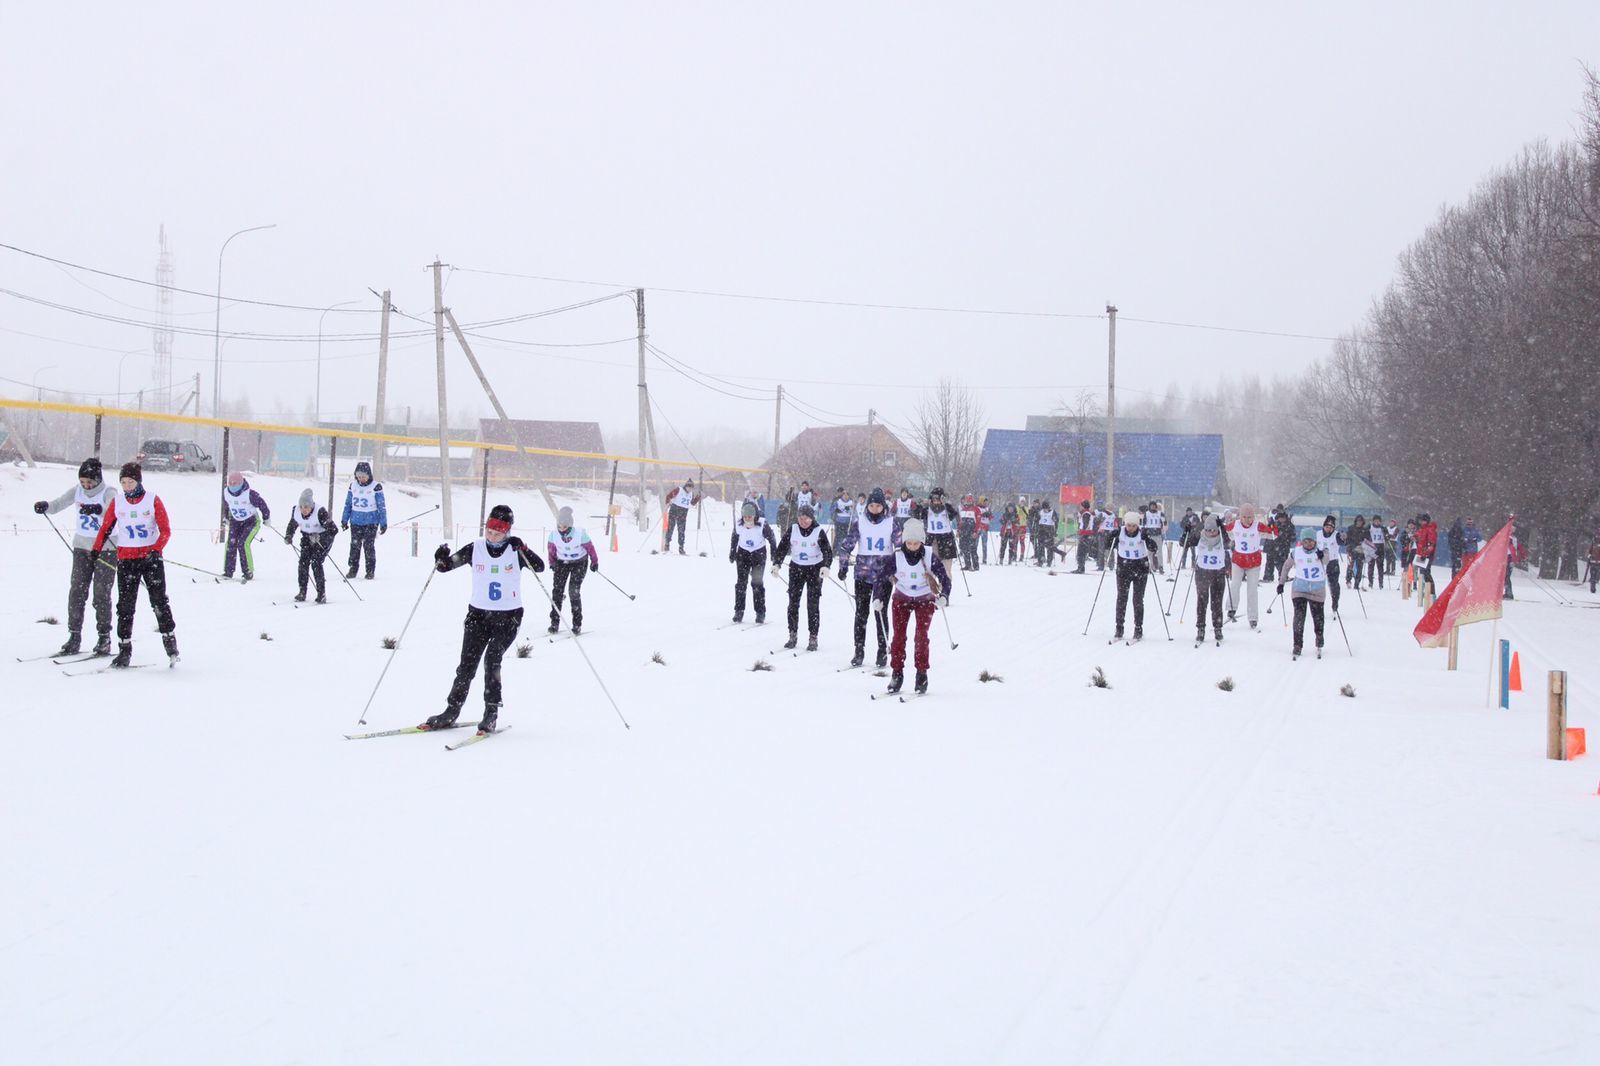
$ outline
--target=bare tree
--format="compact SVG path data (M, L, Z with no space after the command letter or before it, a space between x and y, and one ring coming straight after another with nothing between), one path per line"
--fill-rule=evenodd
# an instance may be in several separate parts
M955 493L961 492L974 483L986 428L986 417L981 404L970 391L948 378L942 378L935 389L920 400L909 426L911 439L908 443L919 452L925 469L936 485Z

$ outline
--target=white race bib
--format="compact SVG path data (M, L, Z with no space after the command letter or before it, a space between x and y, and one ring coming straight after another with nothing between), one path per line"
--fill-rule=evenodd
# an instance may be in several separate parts
M472 561L473 583L469 605L487 611L506 611L522 607L520 595L521 567L516 551L508 546L498 559L490 556L484 538L474 540Z

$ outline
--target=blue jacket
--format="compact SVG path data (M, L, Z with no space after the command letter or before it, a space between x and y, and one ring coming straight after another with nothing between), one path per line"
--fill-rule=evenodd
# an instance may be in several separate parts
M373 483L375 511L353 512L353 493L348 489L340 521L341 525L371 526L387 527L385 496L382 484Z

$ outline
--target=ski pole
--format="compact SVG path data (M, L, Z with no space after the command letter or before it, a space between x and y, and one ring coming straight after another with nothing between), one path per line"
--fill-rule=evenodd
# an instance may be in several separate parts
M1362 609L1364 619L1368 619L1369 617L1365 609L1364 600L1359 584L1354 587L1360 604Z
M1353 658L1353 651L1350 646L1347 633L1342 622L1342 617L1335 611L1334 616L1339 625L1342 635L1347 646L1347 653Z
M952 651L958 649L958 644L954 639L948 617L948 610L938 605L936 597L935 604L935 609L944 619L947 630L947 636L949 637Z
M56 534L70 554L75 551L55 524L47 512L43 515L52 529ZM95 553L97 564L106 566L115 572L117 568L114 564L107 562L99 553Z
M215 580L219 581L222 579L222 575L197 567L186 564L169 559L162 555L163 560L166 564L193 571L211 577Z
M625 728L631 731L631 727L626 719L583 648L580 640L574 639L567 642L576 646L584 659L599 686ZM554 604L549 592L544 587L538 573L534 572L533 576L536 583L554 610Z
M855 602L855 597L845 585L839 580L834 578L830 570L828 574L829 579L829 583L839 588L843 594L845 594L853 606Z
M963 565L960 570L968 597L971 598L972 594L969 582L966 575L966 567Z
M1158 602L1158 611L1163 607L1160 595L1159 585L1159 581L1150 581L1149 584L1153 586ZM1163 626L1170 643L1173 639L1170 628L1167 622L1167 615L1162 613Z
M388 670L394 659L395 654L409 627L433 577L438 571L436 566L431 570L402 628L389 657L385 664L363 709L357 725L366 725L366 714Z
M636 600L636 596L628 593L619 586L607 576L603 573L601 573L603 579L620 593L627 597L631 601ZM595 572L600 573L597 569Z
M1096 592L1091 605L1091 610L1089 615L1082 635L1087 635L1097 603L1099 595L1103 586L1105 578L1107 572L1107 568L1102 567L1100 571L1101 575L1097 585Z
M437 504L397 523L392 524L397 526L404 525L436 510L439 510L441 505ZM386 526L384 532L389 528Z
M1185 596L1180 607L1180 611L1179 620L1181 624L1186 613L1187 601L1191 593L1195 590L1197 582L1197 570L1191 567L1191 584L1185 591ZM1197 612L1201 609L1197 599ZM1198 618L1197 614L1197 621L1204 621ZM1181 571L1181 560L1180 562L1180 573Z

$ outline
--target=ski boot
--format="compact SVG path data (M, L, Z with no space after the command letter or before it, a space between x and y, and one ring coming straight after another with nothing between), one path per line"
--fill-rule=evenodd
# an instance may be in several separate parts
M1134 630L1133 637L1132 639L1137 642L1142 640L1142 627L1136 626Z
M743 611L736 611L732 617L732 622L736 624L738 623L742 623L743 619Z
M347 571L346 576L345 574L347 580L354 580L357 576L357 566L350 566Z
M547 628L547 632L553 635L559 631L559 622L552 621Z
M1214 630L1215 641L1220 645L1223 639L1223 634L1221 628L1217 626Z
M904 675L902 671L895 671L891 676L887 688L887 692L891 694L895 694L901 691L904 681Z
M120 642L118 653L111 663L109 667L119 669L128 668L131 664L132 643L128 642Z
M885 648L880 647L877 654L876 661L876 667L882 669L888 665L888 652Z
M81 638L79 634L73 632L67 639L57 653L57 655L64 656L70 656L79 654L81 650Z
M1124 630L1120 625L1114 630L1113 641L1121 640L1124 639Z
M497 722L500 704L486 704L483 715L478 724L478 734L494 733L497 728Z
M793 631L791 631L788 638L783 647L788 650L792 650L796 648L798 641L797 634Z
M914 689L917 694L926 694L928 687L928 675L926 671L916 671Z
M254 575L250 572L244 572L241 578L241 584L246 584L253 580Z
M806 650L809 652L813 652L818 650L818 640L817 636L813 634L809 638Z
M299 602L301 603L306 602L307 596L306 592L303 588L293 598L295 602Z
M765 618L764 610L758 610L755 614L755 624L760 625L764 624Z
M315 597L314 604L326 604L327 600L326 599L325 593L320 593Z
M423 724L421 728L425 730L446 729L454 726L459 716L459 710L448 707L444 712L429 717Z
M109 656L111 653L111 641L109 633L101 633L98 638L91 653L95 656Z
M171 633L162 634L163 647L169 659L169 666L175 666L180 660L175 634Z
M863 644L856 644L854 654L850 662L851 668L858 668L863 665L865 656Z

